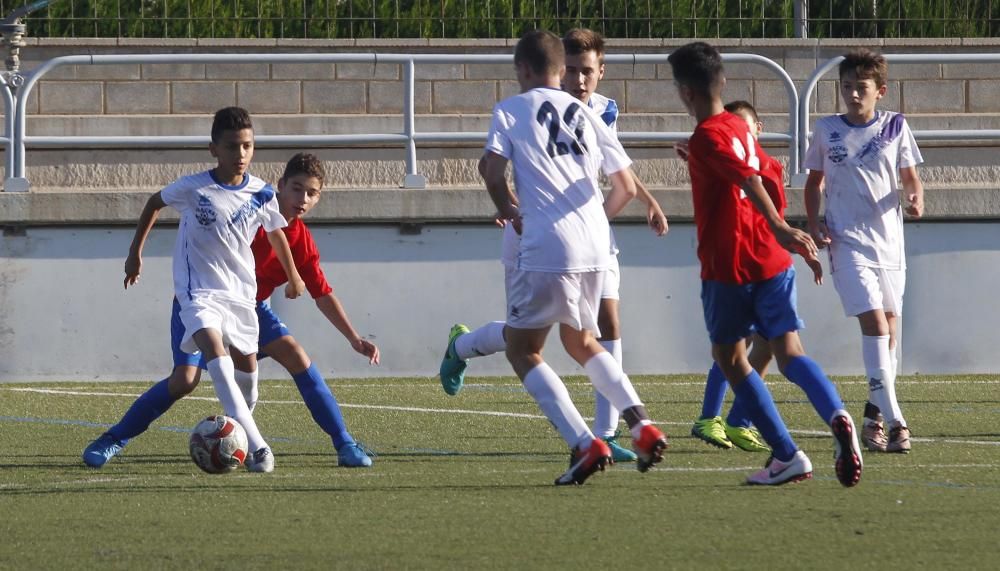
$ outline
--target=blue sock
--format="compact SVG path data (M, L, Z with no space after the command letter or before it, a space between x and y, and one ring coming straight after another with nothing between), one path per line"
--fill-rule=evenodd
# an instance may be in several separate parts
M834 384L827 377L817 363L806 355L791 358L782 373L795 384L802 388L825 425L829 426L833 413L844 408L844 404L840 397Z
M124 443L146 431L151 423L167 412L175 400L170 394L168 388L168 379L163 379L155 384L134 402L119 422L108 430L111 435Z
M728 384L724 375L718 365L714 363L707 376L701 416L700 419L714 418L720 416L724 398Z
M330 436L336 449L354 441L346 428L338 403L315 365L311 364L308 369L292 376L300 393L315 422Z
M748 428L753 424L747 413L747 411L740 398L735 397L725 422L730 426Z
M742 401L750 418L765 440L772 448L774 457L781 461L791 460L797 450L797 448L776 408L773 400L763 381L756 371L752 371L741 383L733 386L736 399Z

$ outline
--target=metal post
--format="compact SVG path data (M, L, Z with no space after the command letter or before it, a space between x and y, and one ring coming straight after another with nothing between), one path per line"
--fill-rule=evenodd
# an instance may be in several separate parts
M47 6L51 0L40 0L16 9L0 22L0 42L7 52L5 63L7 70L4 74L3 85L6 113L12 120L5 119L5 135L8 139L5 155L5 178L3 188L4 192L27 192L30 187L29 181L24 177L23 172L17 172L18 157L23 154L23 148L15 144L16 137L14 136L15 124L13 120L18 102L14 96L25 79L20 72L20 62L19 55L20 49L26 45L23 39L27 27L21 19L28 14Z
M404 94L403 116L404 122L404 134L407 138L406 172L401 188L412 189L425 189L427 178L417 172L416 147L414 136L415 130L414 87L415 76L414 69L414 59L410 59L403 64Z
M803 39L808 38L808 5L807 0L795 0L794 5L794 12L793 16L794 20L794 37Z

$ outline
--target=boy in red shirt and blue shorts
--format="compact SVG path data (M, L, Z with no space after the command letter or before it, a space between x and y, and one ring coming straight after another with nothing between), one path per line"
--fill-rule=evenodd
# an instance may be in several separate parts
M768 159L742 118L724 110L720 94L725 83L721 57L716 49L702 41L680 47L668 57L680 98L698 124L689 142L688 164L691 180L702 282L702 302L714 358L773 453L763 469L747 477L748 484L775 485L811 478L812 468L809 458L795 445L761 377L748 363L745 339L753 330L769 341L782 374L803 389L823 421L831 427L835 441L835 468L838 480L847 488L860 483L862 460L855 427L834 386L812 359L805 355L797 331L803 326L795 307L795 271L787 247L809 259L816 259L817 247L808 234L791 228L781 217L773 201L777 181L760 165Z

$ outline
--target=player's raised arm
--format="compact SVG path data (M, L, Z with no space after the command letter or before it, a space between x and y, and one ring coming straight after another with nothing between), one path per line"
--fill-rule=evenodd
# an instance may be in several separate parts
M267 233L268 240L272 248L288 279L285 289L285 294L287 298L294 299L302 295L305 290L305 284L298 272L293 260L287 239L280 228Z
M160 210L166 206L159 190L148 199L140 216L125 264L125 273L124 284L125 290L131 285L136 284L140 277L142 262L142 253L145 242L158 216Z

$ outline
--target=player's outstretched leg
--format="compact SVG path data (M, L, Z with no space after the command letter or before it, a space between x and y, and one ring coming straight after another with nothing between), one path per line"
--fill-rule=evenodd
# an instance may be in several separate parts
M450 395L456 395L462 388L464 381L464 375L468 364L468 360L459 358L456 352L455 345L456 340L461 336L470 333L468 327L462 324L455 324L450 330L447 347L439 369L439 375L444 391Z
M134 402L119 422L87 446L83 453L83 460L87 466L94 468L101 468L112 458L120 453L131 439L145 432L151 423L164 414L176 400L170 394L168 388L168 379L163 379L149 389Z
M449 336L449 343L442 361L439 373L443 388L447 394L452 395L456 394L461 390L464 380L464 375L469 359L486 356L505 351L506 346L505 333L506 323L502 321L495 321L486 324L470 332L463 324L457 324L453 326Z
M370 467L373 463L369 450L355 441L348 431L338 403L315 364L310 364L305 370L292 375L298 389L315 422L330 436L338 455L338 465L344 467Z

